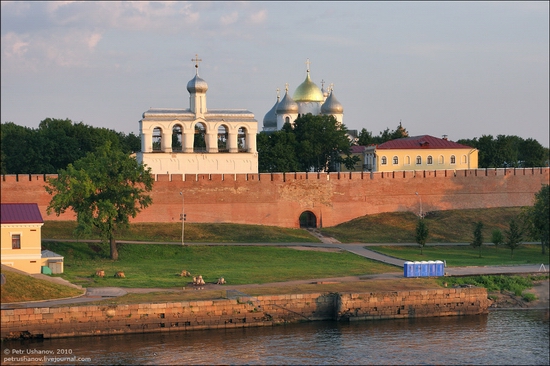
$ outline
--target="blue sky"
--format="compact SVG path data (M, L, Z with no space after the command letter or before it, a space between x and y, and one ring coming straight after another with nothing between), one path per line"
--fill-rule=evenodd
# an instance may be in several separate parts
M311 79L321 87L321 79L334 84L334 94L344 108L344 123L350 130L365 128L376 135L387 127L394 130L400 122L413 135L429 134L438 137L445 134L452 140L502 134L534 139L549 147L549 2L537 2L226 2L1 2L1 120L35 128L45 118L67 118L90 125L137 133L142 113L150 108L189 108L188 82L194 75L193 59L197 53L202 60L198 73L209 85L207 107L214 109L247 109L254 113L261 131L263 117L276 101L276 88L284 89L287 82L291 94L306 77L306 59L310 59Z

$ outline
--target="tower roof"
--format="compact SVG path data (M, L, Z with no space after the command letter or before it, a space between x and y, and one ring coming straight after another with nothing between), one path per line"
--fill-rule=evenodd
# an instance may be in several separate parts
M293 99L297 102L323 102L324 98L321 90L316 84L311 81L309 69L307 71L306 79L298 87L294 92Z
M282 101L278 103L278 105L276 109L277 114L288 113L298 113L299 109L298 105L288 94L288 85L286 88L285 95L282 100Z
M197 54L195 58L191 60L195 62L196 73L195 77L189 81L187 85L187 89L189 93L204 93L208 90L208 86L206 82L206 81L199 77L198 70L199 64L202 60L198 58Z
M333 90L331 90L330 94L326 100L321 107L321 113L326 114L343 114L343 107L334 95Z
M277 100L273 107L268 111L264 117L263 122L263 127L266 128L270 128L277 127L277 108L280 102L280 97L277 93ZM278 88L277 91L279 90Z

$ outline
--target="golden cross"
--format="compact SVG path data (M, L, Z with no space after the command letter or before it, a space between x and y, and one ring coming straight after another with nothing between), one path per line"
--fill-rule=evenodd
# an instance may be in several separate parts
M309 65L310 67L310 61L308 57L306 61L307 68L307 72L311 71L308 69L310 69Z
M195 59L190 60L194 62L195 62L195 66L197 70L197 74L198 72L199 62L200 62L203 60L198 58L198 54L194 55L196 56Z

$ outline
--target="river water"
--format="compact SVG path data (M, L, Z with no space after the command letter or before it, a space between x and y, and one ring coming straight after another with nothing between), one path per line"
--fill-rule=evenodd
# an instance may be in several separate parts
M47 364L104 365L137 364L141 365L240 364L344 365L379 364L439 364L444 365L469 364L492 365L550 365L548 311L519 311L492 311L488 315L397 320L365 321L348 323L328 322L315 322L272 327L143 334L2 342L2 364Z

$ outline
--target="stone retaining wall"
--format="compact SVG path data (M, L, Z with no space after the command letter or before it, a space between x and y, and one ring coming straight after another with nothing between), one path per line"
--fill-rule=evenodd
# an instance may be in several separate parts
M31 308L7 310L1 310L1 339L32 338L52 338L82 336L208 329L220 329L242 327L270 326L280 324L319 320L336 320L343 321L469 315L486 313L489 305L486 289L481 288L442 289L350 294L328 293L281 295L274 296L242 297L234 300L229 299L107 306L99 305L47 308Z

